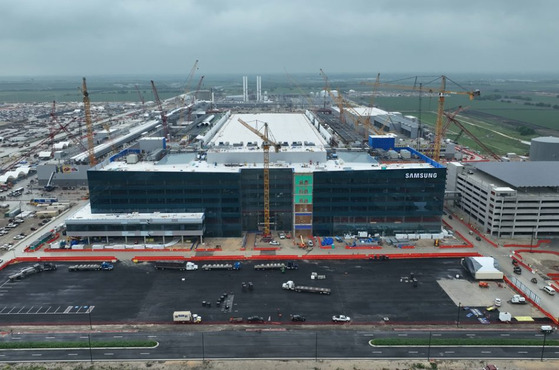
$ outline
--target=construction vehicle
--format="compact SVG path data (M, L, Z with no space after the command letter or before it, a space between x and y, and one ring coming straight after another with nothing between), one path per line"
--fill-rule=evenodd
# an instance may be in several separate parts
M82 264L72 265L68 267L68 271L74 272L77 271L110 271L114 269L114 268L113 264L107 262L103 262L100 264Z
M288 282L282 284L282 288L286 290L291 290L297 292L301 292L316 293L321 294L328 295L331 293L331 289L327 288L318 287L302 286L297 285L292 281L286 281Z
M489 283L487 282L480 281L478 285L481 288L489 288Z
M236 262L233 264L208 264L202 265L201 269L205 271L216 270L240 270L241 266L241 262Z
M524 297L520 295L513 295L513 296L510 301L510 303L515 304L525 304L527 303L525 297Z
M270 146L274 147L276 153L280 151L281 145L271 139L271 134L269 131L268 123L264 122L264 132L262 133L241 119L239 117L238 121L253 133L262 139L262 147L264 155L263 169L264 191L264 229L263 236L266 237L270 236L270 199L269 167L269 154Z
M57 269L56 265L51 263L46 263L42 264L36 263L29 267L24 268L18 272L8 276L8 279L12 282L16 280L20 280L30 275L45 271L53 271Z
M173 321L176 323L201 323L202 321L202 317L197 314L190 313L192 312L190 311L174 311L173 314Z
M154 263L154 268L158 270L174 270L191 271L198 270L198 265L194 264L193 262L177 261L158 261Z

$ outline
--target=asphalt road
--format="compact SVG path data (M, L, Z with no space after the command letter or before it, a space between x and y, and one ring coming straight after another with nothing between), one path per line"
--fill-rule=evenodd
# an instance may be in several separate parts
M266 321L288 324L290 314L305 315L308 324L331 323L332 315L342 314L349 315L354 323L393 323L454 324L459 314L461 323L478 323L475 316L462 313L439 285L436 280L464 273L458 259L421 260L359 261L299 261L299 270L281 271L254 271L254 262L244 263L240 271L156 271L151 264L116 263L114 271L68 272L67 264L59 263L57 271L42 272L14 282L6 281L9 275L30 264L11 265L0 272L0 324L88 324L90 319L94 324L123 323L168 323L172 321L172 312L178 310L190 310L201 315L204 323L223 323L234 317L262 316ZM331 296L282 290L281 284L291 279L297 284L332 288ZM218 308L216 303L223 293L227 293L228 310L222 305ZM325 280L310 280L311 272L327 275ZM242 282L254 282L254 291L241 289ZM417 288L407 281L412 272L419 282ZM202 306L203 301L212 302L212 307Z
M380 359L385 358L450 359L485 358L489 359L506 358L541 359L543 350L545 359L559 359L559 350L555 347L543 346L543 334L526 331L505 332L501 331L476 331L394 332L337 330L304 331L300 330L271 331L250 329L213 332L193 331L146 333L137 333L9 334L2 337L0 341L82 341L86 343L90 340L152 339L159 343L155 348L127 349L116 348L47 350L43 349L19 350L0 350L0 362L57 361L98 361L204 359L310 359L365 358ZM417 337L428 338L430 334L434 338L500 337L515 338L536 338L542 341L542 346L505 346L501 347L481 346L369 346L369 340L378 337Z

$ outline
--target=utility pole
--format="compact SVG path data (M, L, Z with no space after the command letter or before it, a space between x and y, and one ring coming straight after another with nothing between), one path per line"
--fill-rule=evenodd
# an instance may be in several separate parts
M460 321L460 316L461 302L459 302L458 307L457 316L456 325L458 329Z

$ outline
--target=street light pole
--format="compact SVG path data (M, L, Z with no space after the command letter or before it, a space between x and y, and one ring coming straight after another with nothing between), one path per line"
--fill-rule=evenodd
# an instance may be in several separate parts
M456 325L458 329L460 321L460 316L461 302L459 302L458 307L457 316Z
M430 330L429 334L428 351L427 356L427 360L430 361L430 351L431 345L432 333Z
M89 350L90 356L90 362L93 363L92 351L91 340L91 335L89 332L88 335Z
M541 357L540 361L543 361L544 355L544 353L546 341L547 332L544 332L544 338L542 348Z

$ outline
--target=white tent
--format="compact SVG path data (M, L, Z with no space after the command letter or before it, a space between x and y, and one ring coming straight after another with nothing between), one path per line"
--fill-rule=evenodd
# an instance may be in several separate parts
M463 264L465 268L469 271L476 280L503 280L503 272L498 269L498 265L493 257L468 257L463 260Z

